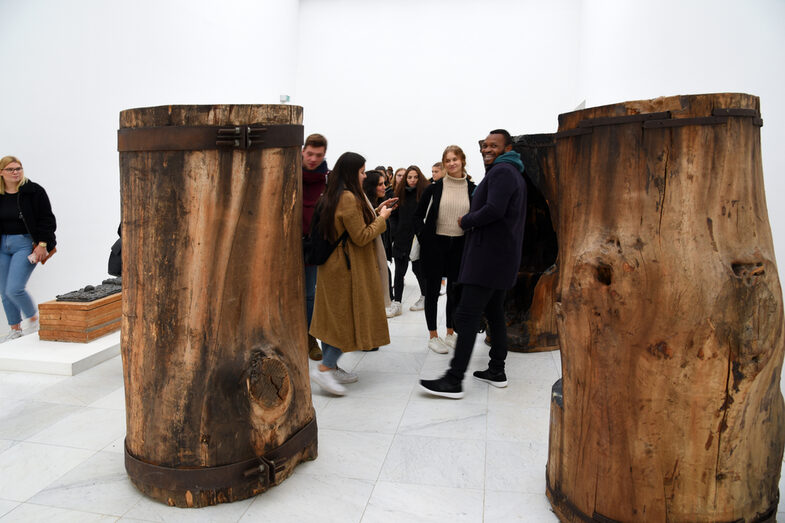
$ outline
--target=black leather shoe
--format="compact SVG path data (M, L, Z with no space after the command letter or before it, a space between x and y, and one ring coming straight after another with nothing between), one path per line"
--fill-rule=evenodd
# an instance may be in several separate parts
M507 386L508 382L507 381L506 375L503 371L499 373L494 373L489 369L481 371L475 371L473 374L474 378L478 380L499 388L503 388Z
M454 399L462 399L464 395L461 383L454 384L444 376L440 378L435 380L420 380L420 387L429 394L436 396Z

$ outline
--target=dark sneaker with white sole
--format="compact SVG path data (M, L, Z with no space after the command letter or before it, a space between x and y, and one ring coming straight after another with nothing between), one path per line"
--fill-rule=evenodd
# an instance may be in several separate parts
M464 395L460 382L456 384L444 377L440 378L435 380L420 380L420 387L427 393L436 396L454 399L462 399Z
M478 380L489 384L498 388L505 388L508 384L505 372L494 373L489 369L481 371L475 371L473 374L474 378Z

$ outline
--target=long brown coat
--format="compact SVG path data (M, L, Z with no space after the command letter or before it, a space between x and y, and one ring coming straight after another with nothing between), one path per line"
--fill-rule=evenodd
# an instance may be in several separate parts
M326 262L318 267L315 301L310 331L313 336L346 352L373 348L390 343L383 294L376 254L375 238L386 230L386 220L378 216L371 224L365 225L360 202L350 191L344 191L337 206L334 223L337 234L341 235L346 229L349 238L346 243L351 269L347 268L344 250L340 244Z

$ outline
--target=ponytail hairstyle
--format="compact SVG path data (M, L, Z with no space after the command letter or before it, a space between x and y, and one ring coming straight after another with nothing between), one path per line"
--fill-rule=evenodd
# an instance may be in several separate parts
M399 205L402 205L405 201L407 192L406 189L408 186L407 178L410 172L417 172L418 178L416 188L416 201L419 201L423 192L430 185L427 179L421 171L416 165L412 165L407 168L403 178L400 183L396 186L394 195L399 199Z
M374 212L367 204L359 179L359 171L365 164L365 158L356 153L346 152L338 158L328 178L326 189L318 204L321 208L320 213L320 228L322 235L331 241L335 241L338 235L335 229L335 214L341 197L344 191L349 191L354 195L360 205L365 223L369 224L374 221L376 217Z

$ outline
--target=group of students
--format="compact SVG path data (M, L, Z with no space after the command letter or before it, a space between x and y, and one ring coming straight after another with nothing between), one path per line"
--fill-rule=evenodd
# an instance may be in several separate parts
M479 240L484 232L466 225L462 220L477 221L478 228L502 224L509 232L502 235L502 242L516 245L518 260L511 282L504 290L514 283L520 258L526 190L522 175L523 166L517 153L511 151L511 138L505 130L492 131L486 141L501 142L502 148L494 155L486 155L486 144L482 148L487 170L482 204L475 207L472 203L477 188L466 172L466 156L460 147L452 145L443 150L442 161L432 168L433 178L430 182L416 165L398 170L391 176L384 167L365 172L365 158L350 151L340 156L329 176L325 160L326 140L322 135L309 135L303 150L304 237L317 233L339 245L323 265L306 267L306 293L311 359L322 360L311 372L311 379L327 392L338 395L346 394L345 384L358 381L358 375L340 368L338 361L344 352L375 349L390 342L386 318L402 314L403 279L411 262L420 290L420 297L410 310L425 310L430 350L444 354L458 346L460 329L456 332L456 312L464 285L473 281L462 281L462 263L467 234L475 234ZM486 302L479 310L477 324L483 312L488 316L492 339L497 338L489 370L495 379L477 378L497 386L506 386L506 376L501 380L506 352L506 335L501 300L493 300L494 311L486 311ZM446 334L440 338L437 329L437 305L444 277L447 281ZM461 383L464 367L456 390L453 378L447 389L434 392L421 383L428 392L447 397L462 397ZM502 163L515 163L515 170L497 169L499 175L487 177L499 155L509 155ZM311 217L317 208L320 216L318 230L310 230ZM477 325L464 345L470 356ZM457 351L452 361L460 367L466 355ZM327 177L322 195L317 197L317 184ZM391 281L388 260L394 260L395 276ZM317 338L322 341L322 352L318 352ZM486 254L494 257L493 247ZM468 310L477 305L467 302Z

